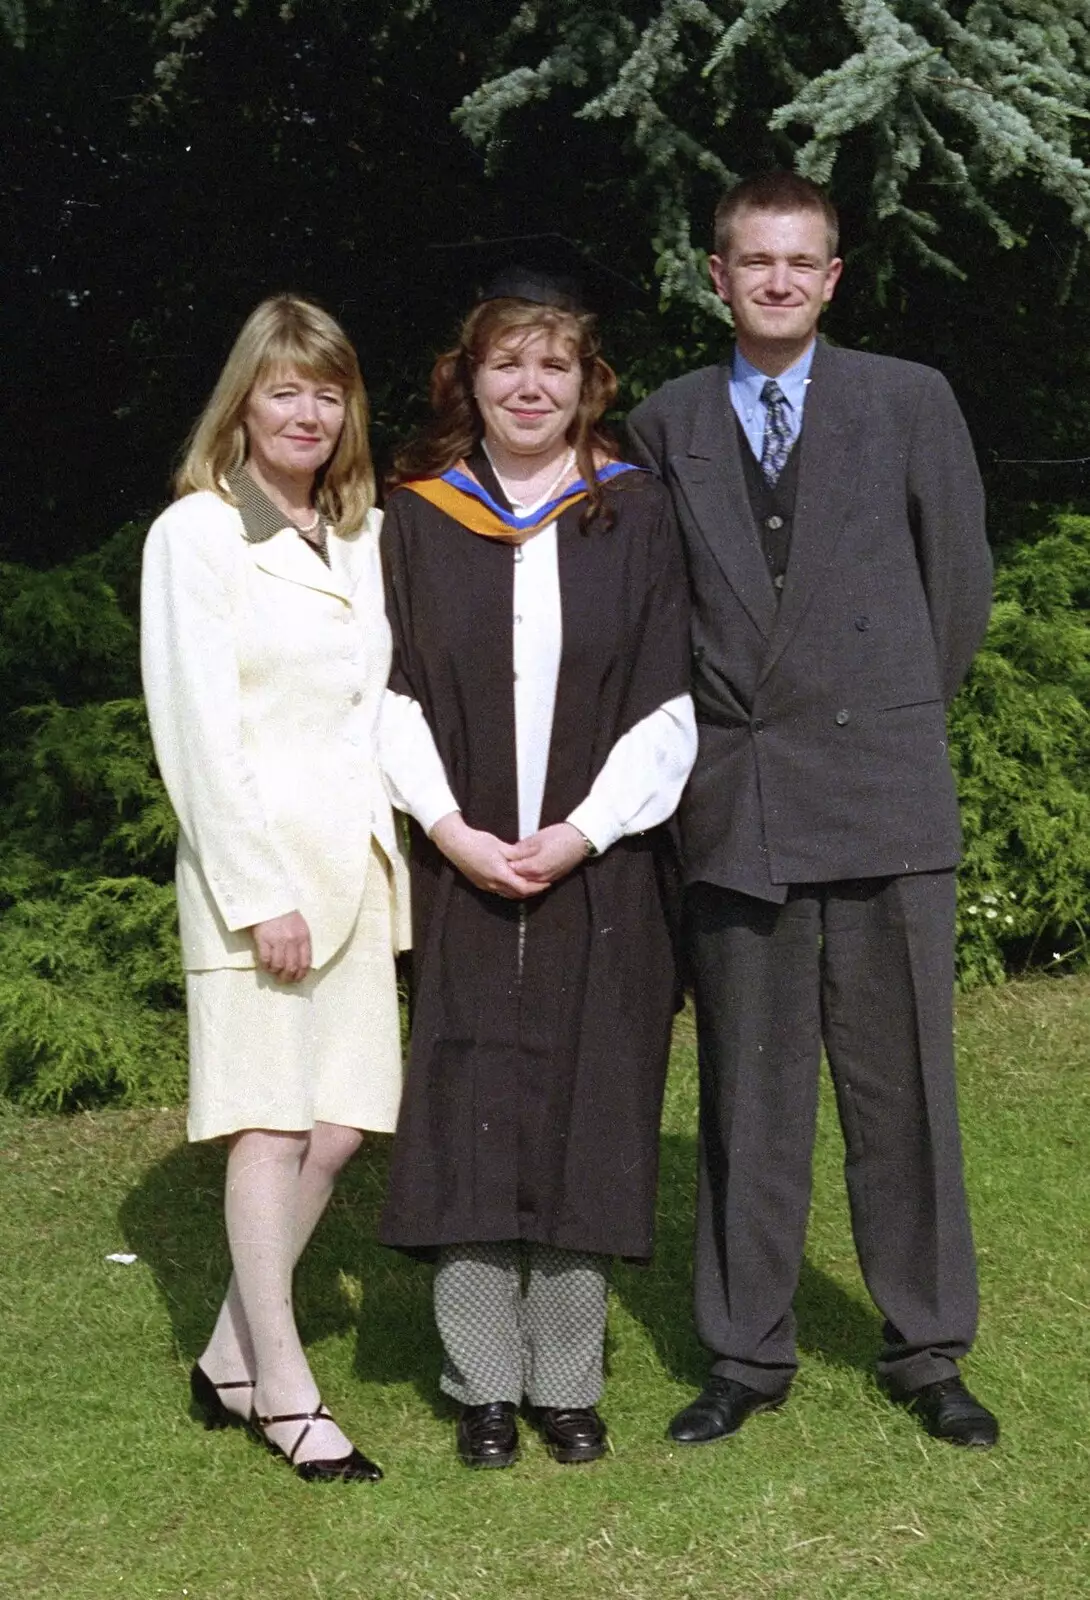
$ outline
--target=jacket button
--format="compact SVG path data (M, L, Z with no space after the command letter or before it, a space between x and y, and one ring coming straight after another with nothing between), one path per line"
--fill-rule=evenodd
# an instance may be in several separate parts
M350 702L354 707L361 703L363 697L361 691L354 691L350 698Z
M763 718L757 717L752 719L751 724L751 729L754 733L758 733L764 730L765 726L765 722Z
M862 632L867 631L870 627L870 620L868 616L860 615L855 620L855 626L858 631Z
M768 517L765 524L766 528L773 531L777 531L782 528L784 524L784 519L780 516L775 514Z
M773 580L773 585L777 591L782 591L784 586L785 578L784 574L777 574Z
M850 720L850 714L847 710L841 709L835 714L835 723L839 726L845 726Z

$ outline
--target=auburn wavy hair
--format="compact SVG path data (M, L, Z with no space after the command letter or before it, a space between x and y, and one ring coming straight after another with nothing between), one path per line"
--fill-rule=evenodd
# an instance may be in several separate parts
M228 499L223 480L243 465L249 451L243 416L251 390L269 374L294 372L315 382L335 382L345 395L345 419L333 455L315 475L315 504L338 535L357 533L375 502L375 480L368 438L368 402L354 348L339 324L319 305L287 293L266 299L251 313L239 333L206 406L191 431L173 485L176 497L206 489Z
M390 491L411 480L439 476L479 446L485 429L473 392L475 372L497 344L519 342L543 331L571 342L583 373L578 409L567 433L568 443L575 449L578 471L590 490L580 523L585 528L599 516L607 528L613 520L594 470L603 458L618 459L617 444L599 423L618 392L616 375L600 354L594 319L589 313L575 313L514 298L484 300L471 311L462 327L458 344L438 357L430 377L430 400L434 417L397 453L386 485Z

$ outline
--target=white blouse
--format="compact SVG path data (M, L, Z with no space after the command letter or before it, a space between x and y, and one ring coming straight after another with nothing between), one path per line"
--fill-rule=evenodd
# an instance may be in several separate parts
M513 620L515 731L520 839L538 829L546 778L562 644L562 620L555 521L515 549ZM586 797L566 818L602 853L622 836L646 830L666 820L676 808L697 753L697 736L692 699L687 692L665 702L617 740ZM387 690L379 727L379 759L393 804L412 815L428 834L441 818L460 809L419 702Z

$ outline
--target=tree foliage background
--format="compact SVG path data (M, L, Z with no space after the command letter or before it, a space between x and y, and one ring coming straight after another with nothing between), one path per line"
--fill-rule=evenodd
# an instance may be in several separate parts
M703 252L716 192L733 177L777 162L827 181L842 212L847 273L826 325L831 338L940 365L964 403L988 483L1001 559L997 620L951 727L968 827L960 954L966 979L997 979L1010 961L1083 950L1090 903L1088 540L1082 509L1090 416L1090 173L1090 0L459 0L12 0L0 0L3 298L0 329L14 425L0 431L7 514L0 526L0 717L0 1082L29 1104L174 1097L182 1080L182 1039L170 876L172 821L150 756L135 664L136 576L142 527L166 498L171 465L242 318L265 293L291 287L325 302L357 341L373 402L380 463L420 413L428 368L473 292L431 243L559 229L648 287L647 305L604 330L627 400L724 350L722 308L705 292Z
M1090 201L1085 155L1090 101L1090 0L564 0L105 0L1 0L4 279L0 339L26 426L0 435L0 468L12 508L0 532L7 551L41 562L93 547L122 522L162 503L172 460L242 317L272 287L295 287L328 303L356 337L376 404L380 457L414 418L428 365L473 290L427 247L437 241L560 228L651 288L647 309L606 330L608 348L632 391L720 350L725 331L703 286L702 252L716 192L727 177L780 161L827 177L843 214L848 273L827 326L832 338L940 364L964 403L991 486L1005 502L1082 493L1083 465L1023 466L1082 457L1090 414L1090 267L1083 252ZM48 451L26 448L26 436L48 437Z

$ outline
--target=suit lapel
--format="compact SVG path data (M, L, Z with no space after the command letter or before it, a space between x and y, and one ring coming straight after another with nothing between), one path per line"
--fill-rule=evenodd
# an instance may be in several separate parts
M263 570L279 578L346 600L351 598L353 585L346 565L342 565L339 552L333 549L337 542L335 537L330 538L332 568L327 568L312 550L307 549L303 540L293 529L285 528L268 539L250 546L255 564Z
M727 581L761 633L769 636L776 618L776 599L751 508L740 455L737 431L729 391L729 366L714 369L696 415L687 453L673 457L672 464L680 489L692 513L692 520Z
M855 496L861 454L860 445L865 420L857 396L843 374L837 351L818 341L806 400L790 553L782 596L761 670L761 680L765 679L802 619L831 560Z

